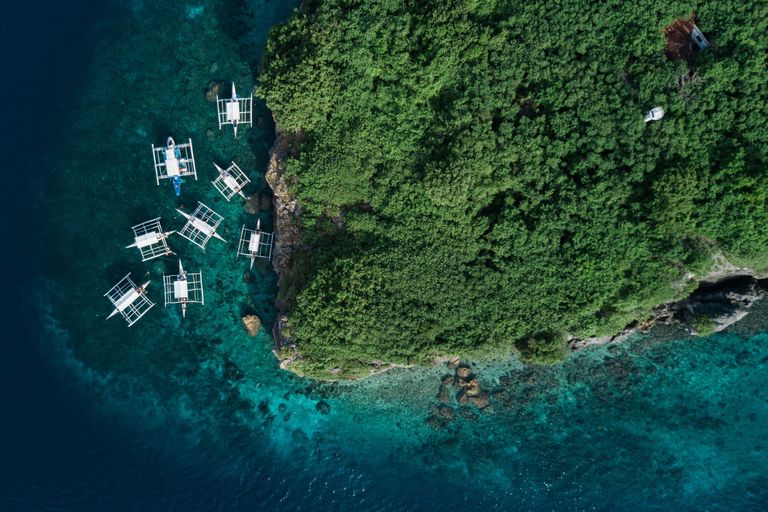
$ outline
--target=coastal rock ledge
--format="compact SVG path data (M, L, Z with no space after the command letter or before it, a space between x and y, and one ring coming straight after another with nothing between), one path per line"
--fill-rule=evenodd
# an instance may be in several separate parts
M754 302L763 298L768 288L768 279L763 279L750 275L734 275L714 282L700 281L698 289L686 298L680 301L662 304L653 308L651 317L643 322L633 322L620 333L614 336L592 337L582 339L572 338L568 340L569 347L575 351L594 345L610 343L615 344L624 341L640 330L646 332L654 323L667 324L678 324L691 335L705 335L723 330L745 317Z
M272 331L276 346L274 352L280 361L280 365L283 369L299 357L291 337L291 329L286 316L285 293L289 285L288 281L292 254L301 244L300 234L295 220L301 213L301 208L296 198L290 194L285 174L285 160L289 157L298 158L298 147L304 136L302 131L293 132L282 130L274 118L276 139L269 153L270 158L265 178L273 192L274 222L273 267L278 276L279 292L274 304L280 313L276 316Z

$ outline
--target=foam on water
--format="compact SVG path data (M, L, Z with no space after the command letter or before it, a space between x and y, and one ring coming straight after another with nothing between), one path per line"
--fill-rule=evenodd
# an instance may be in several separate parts
M236 200L225 202L208 182L216 176L212 162L235 161L252 179L251 191L269 192L263 178L273 137L270 113L255 99L255 124L234 141L231 131L218 131L215 106L204 98L204 88L210 80L234 81L245 91L254 79L248 61L256 56L270 26L287 17L297 1L251 2L255 17L241 20L230 2L164 0L120 5L107 36L101 40L78 102L61 119L62 130L48 158L46 185L37 199L60 248L50 255L32 301L40 308L35 323L43 348L79 391L72 393L93 416L78 419L77 428L89 421L99 426L98 450L85 449L84 460L93 460L61 502L64 508L88 510L240 510L257 506L269 510L427 510L436 508L506 510L757 510L768 508L768 462L765 432L768 421L768 305L757 304L747 318L727 332L700 340L672 327L659 326L616 347L597 347L572 355L563 366L526 368L514 359L469 363L491 397L488 408L459 404L450 385L445 404L436 399L448 367L394 369L356 383L316 383L279 370L268 331L275 316L276 277L268 266L255 267L252 283L243 279L249 261L235 258L236 238L243 223L256 224ZM181 227L174 210L181 203L190 211L199 200L226 218L219 231L228 243L212 240L204 252L175 236L170 243L190 271L202 270L207 304L191 306L184 320L179 309L157 306L130 330L119 317L105 321L111 307L101 295L126 273L151 276L150 297L158 301L160 276L177 268L175 257L141 264L137 254L124 248L131 240L130 225L161 215L166 230ZM170 136L193 139L200 180L185 182L178 202L169 183L155 186L150 147ZM265 327L253 338L246 336L239 319L245 313L259 315ZM265 229L271 230L271 210L258 214ZM249 24L245 35L231 28L242 21Z

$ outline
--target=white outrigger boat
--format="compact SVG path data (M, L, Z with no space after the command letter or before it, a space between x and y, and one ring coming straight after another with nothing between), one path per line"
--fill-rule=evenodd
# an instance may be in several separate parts
M219 177L212 182L214 186L225 198L228 202L235 194L239 194L244 200L250 199L244 195L242 190L250 181L240 168L232 161L232 165L225 170L214 163L215 166L219 173Z
M181 304L183 317L185 318L188 303L199 303L204 306L204 297L201 273L188 273L183 268L181 260L179 260L179 273L176 275L163 275L165 304L166 308L169 304Z
M180 195L181 185L185 176L194 176L196 181L197 179L192 143L190 138L187 143L177 145L172 137L168 137L166 146L157 148L152 145L154 163L157 185L161 179L171 179L176 195Z
M245 225L243 225L237 253L240 256L250 257L250 268L252 269L256 258L263 258L269 260L271 256L273 241L273 234L261 231L260 226L260 219L259 219L255 230L246 229Z
M198 207L191 216L178 208L177 211L188 220L178 234L203 249L212 236L226 243L226 240L216 233L216 229L224 218L212 210L202 203L198 202Z
M159 257L174 254L167 245L167 238L176 231L163 232L159 217L132 227L134 234L134 243L125 247L128 248L137 247L142 255L142 261L147 261Z
M107 319L119 313L124 317L130 327L155 305L146 296L146 289L150 283L150 280L140 286L136 286L134 282L130 279L130 272L103 296L108 298L113 305L114 309L107 318Z
M238 96L233 81L232 86L232 93L230 99L221 99L217 97L218 121L220 129L224 125L230 124L233 125L235 139L237 136L237 129L239 124L246 124L252 127L252 94L246 98L242 98Z

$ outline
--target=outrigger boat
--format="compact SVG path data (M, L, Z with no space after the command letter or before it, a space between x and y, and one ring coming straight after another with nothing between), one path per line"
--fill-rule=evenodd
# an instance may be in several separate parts
M203 249L212 236L222 241L227 242L215 230L224 218L203 204L198 202L198 207L191 216L178 208L177 211L188 220L187 222L178 233L182 237L186 238Z
M183 318L185 319L188 299L187 278L187 273L184 271L181 260L179 260L179 273L174 284L175 294L176 298L181 302Z
M162 179L168 178L172 181L176 195L180 195L181 185L185 176L193 176L197 179L196 169L191 139L186 143L180 144L176 144L172 137L168 137L167 142L165 147L158 147L152 146L156 178L157 184Z
M202 277L202 273L189 273L184 270L181 260L179 260L179 273L176 275L163 275L164 287L165 305L179 303L182 307L182 312L184 319L186 316L187 304L196 303L204 304Z
M154 304L146 296L146 290L151 281L148 281L140 286L136 286L130 278L130 273L119 282L103 296L108 298L113 305L114 309L107 318L110 318L119 312L123 316L130 326L140 319Z
M250 181L248 178L236 164L232 162L231 166L225 170L215 163L214 164L220 175L212 182L214 186L225 198L228 202L236 193L246 200L250 199L241 191Z
M137 247L142 255L142 261L147 261L159 257L174 254L168 246L167 241L168 237L176 231L163 232L160 222L160 217L137 225L132 227L135 236L133 244L126 246L126 248Z
M186 170L186 163L180 160L181 156L179 151L176 147L175 142L172 137L168 137L166 149L164 153L164 158L169 175L173 184L176 196L179 196L180 194L182 180L181 179L179 170L184 171Z
M232 91L230 99L217 99L218 119L220 130L223 125L228 124L233 125L235 139L237 136L237 132L238 124L246 124L252 126L252 95L246 98L240 98L237 94L234 82L232 84Z
M260 219L259 219L255 230L248 229L243 225L237 253L240 256L244 256L250 258L250 268L252 269L256 258L271 259L273 234L262 232L260 228Z

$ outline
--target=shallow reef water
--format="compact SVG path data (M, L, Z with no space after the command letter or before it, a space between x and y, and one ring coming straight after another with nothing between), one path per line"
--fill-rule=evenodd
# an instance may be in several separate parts
M210 81L236 82L240 91L249 91L255 81L253 65L269 28L289 16L297 1L249 2L253 16L245 16L246 3L166 0L117 4L80 84L76 101L60 113L58 136L46 157L45 181L38 198L45 238L57 237L58 249L46 252L33 299L41 308L32 326L43 350L95 416L108 418L118 440L98 444L101 456L112 457L139 473L150 464L155 475L150 483L132 473L144 493L134 498L151 509L241 510L260 506L267 510L432 510L440 508L507 510L768 510L768 304L758 302L742 322L707 338L692 337L675 326L658 326L621 344L589 348L552 367L522 366L517 360L461 361L478 380L487 404L461 403L451 367L397 368L358 382L326 383L302 379L278 368L269 331L275 316L276 277L269 264L257 263L250 274L247 260L235 256L240 227L261 221L266 230L272 229L269 189L264 178L275 125L262 101L254 99L254 125L234 139L231 127L217 128L215 103L206 100L205 90ZM178 229L183 224L175 209L193 210L199 200L225 217L219 232L227 241L211 240L204 252L175 234L169 241L189 271L203 273L206 305L191 305L184 320L179 307L162 308L161 275L176 270L176 256L142 263L136 250L124 248L133 241L130 226L161 215L164 229ZM150 144L161 145L170 134L178 141L193 140L199 180L186 180L177 199L170 183L155 184ZM129 271L136 280L152 279L148 296L158 304L130 329L120 317L104 320L111 307L102 295ZM216 176L213 162L224 166L234 160L252 180L245 192L263 196L259 215L244 212L241 199L224 200L210 183ZM263 328L254 338L246 335L240 320L244 314L258 314ZM94 500L75 509L105 510L103 501ZM100 489L86 480L76 483L84 489Z

